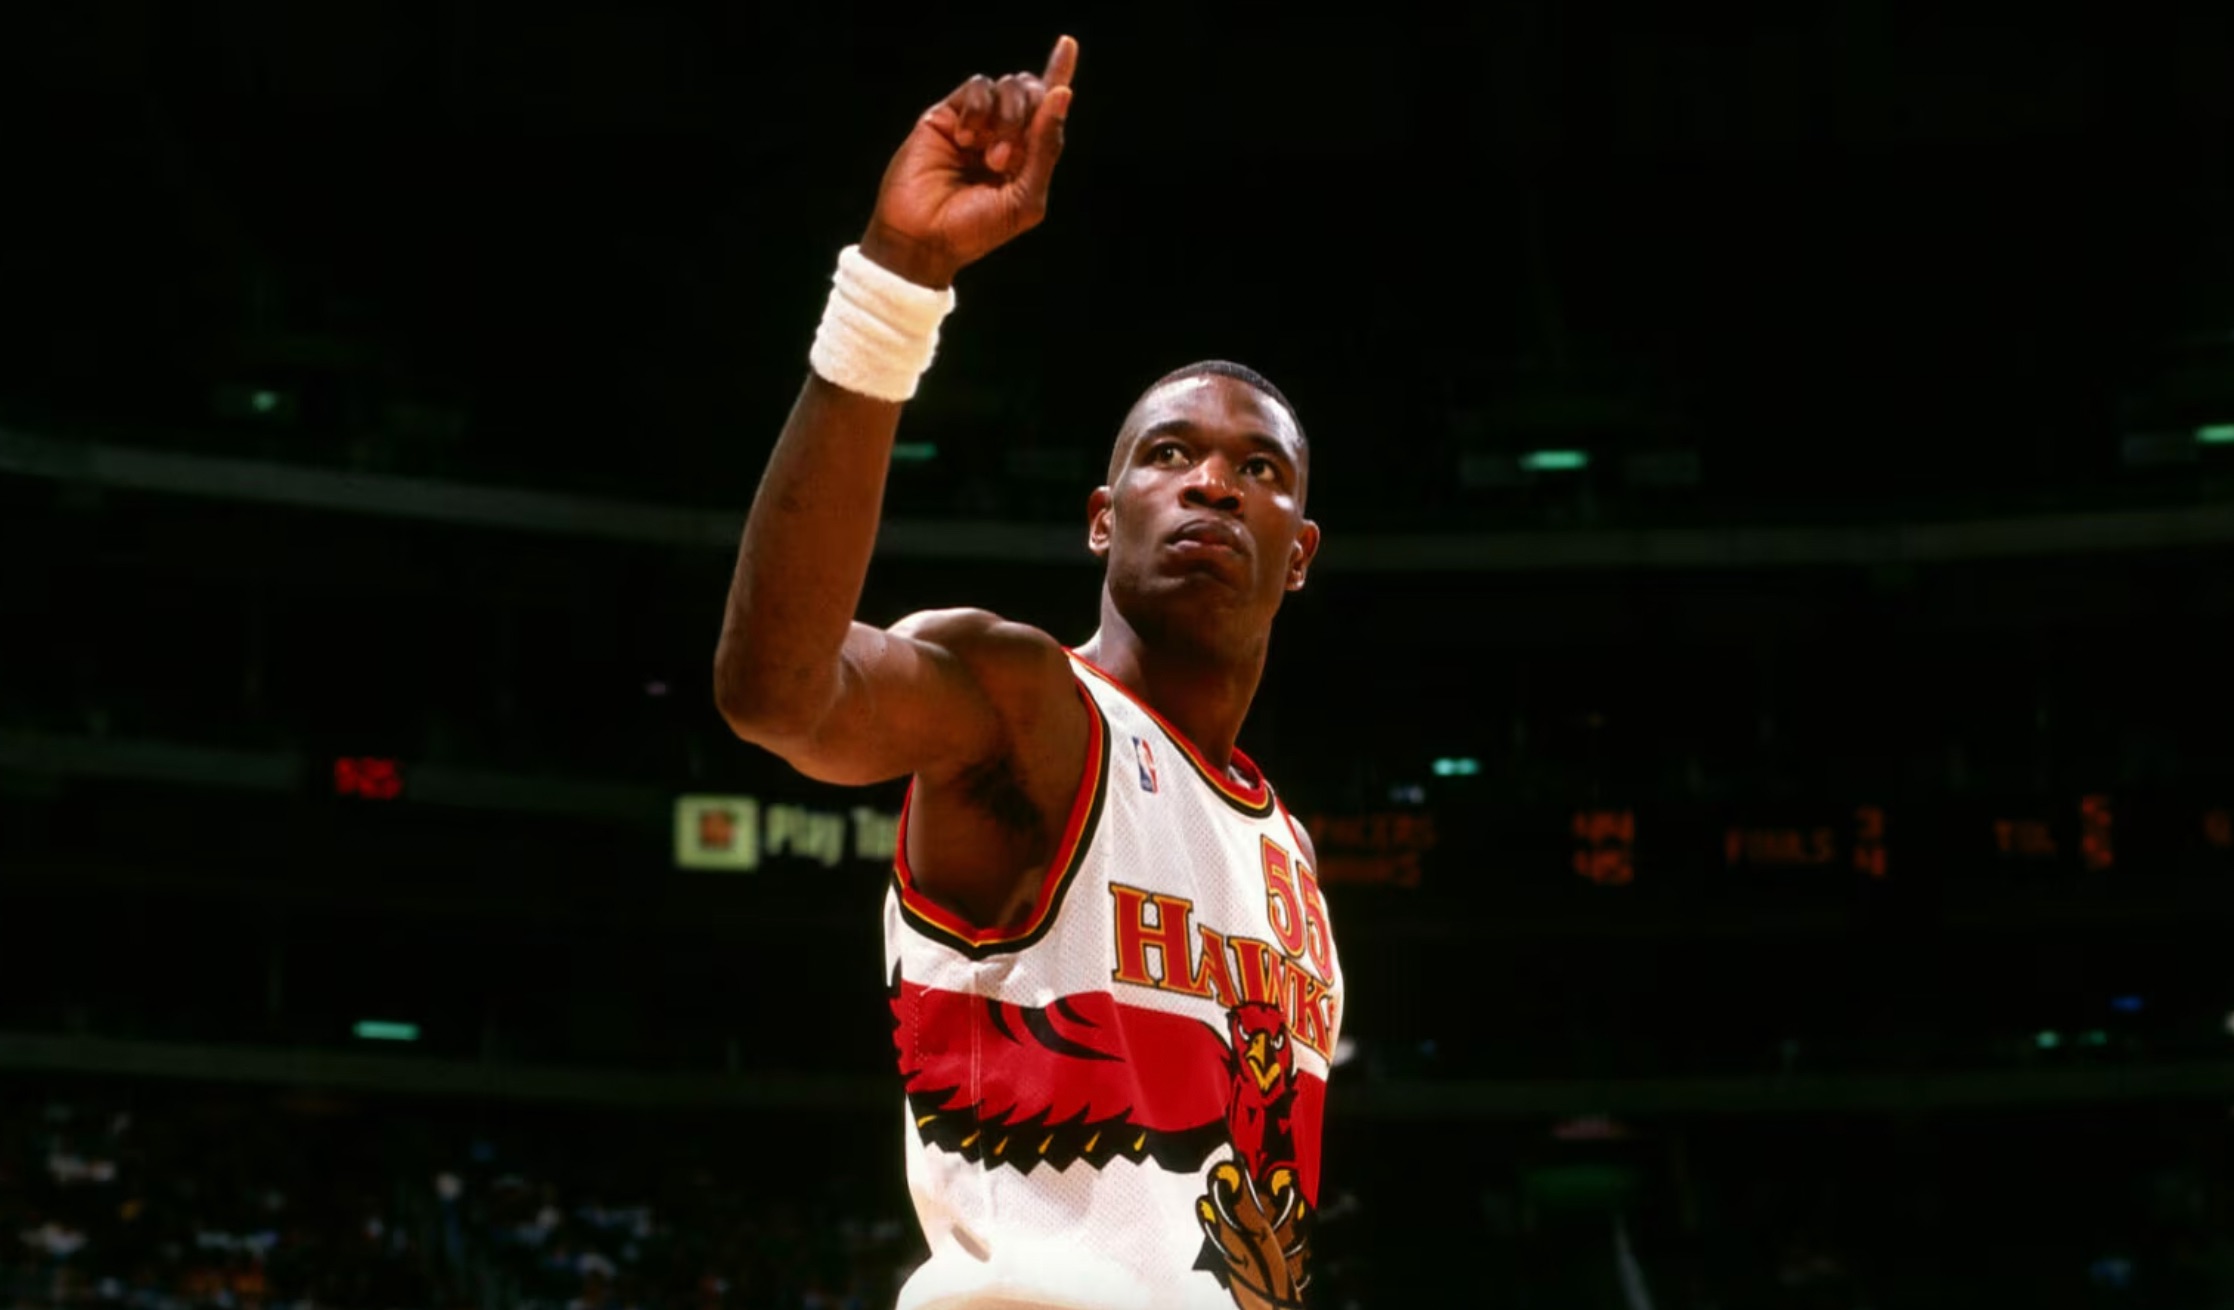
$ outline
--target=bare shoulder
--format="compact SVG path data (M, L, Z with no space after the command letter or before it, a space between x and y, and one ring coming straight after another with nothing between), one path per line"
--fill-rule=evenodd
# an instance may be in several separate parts
M1012 621L982 609L958 608L923 611L908 616L891 626L891 634L935 647L966 668L995 699L1036 691L1066 693L1073 677L1065 649L1051 635L1032 625Z
M1028 912L1086 772L1091 728L1066 650L1045 631L982 610L956 609L913 614L889 629L895 638L933 653L932 660L948 665L993 722L988 736L970 749L945 752L936 763L919 767L905 838L915 889L976 926L1006 926Z

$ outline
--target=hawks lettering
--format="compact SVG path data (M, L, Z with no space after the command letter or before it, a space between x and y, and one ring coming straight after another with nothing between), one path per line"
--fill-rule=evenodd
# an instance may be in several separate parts
M1200 997L1211 996L1210 987L1200 979L1189 943L1192 925L1193 903L1184 898L1145 891L1112 882L1112 895L1115 902L1117 968L1112 980ZM1158 952L1157 967L1151 972L1148 952L1152 947ZM1148 922L1152 910L1155 922Z
M1194 924L1192 900L1111 882L1115 941L1114 982L1199 998L1215 997L1227 1009L1250 1002L1279 1008L1294 1039L1322 1055L1329 1054L1328 1035L1334 1031L1333 998L1329 985L1276 944L1244 936L1227 937L1208 925Z
M1288 959L1265 942L1248 938L1235 938L1232 943L1243 993L1242 999L1262 1003L1278 1003L1285 992L1285 976L1288 970Z

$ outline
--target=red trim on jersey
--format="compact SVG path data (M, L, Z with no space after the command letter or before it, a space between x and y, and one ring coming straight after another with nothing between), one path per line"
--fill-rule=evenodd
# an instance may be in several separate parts
M1319 1186L1322 1168L1322 1128L1327 1088L1325 1080L1308 1072L1298 1071L1295 1077L1296 1098L1293 1106L1294 1140L1298 1181L1305 1199L1313 1205L1319 1204Z
M1315 847L1306 839L1304 831L1282 801L1275 797L1274 804L1296 842L1295 852L1299 858L1311 852L1314 871L1316 867Z
M1062 834L1025 920L1010 927L980 928L919 892L907 858L907 834L915 786L911 778L898 821L894 874L903 915L932 937L975 956L1028 945L1045 931L1081 861L1102 807L1107 773L1107 728L1100 710L1082 681L1075 688L1088 713L1089 737L1085 767Z
M1131 688L1074 650L1070 652L1079 663L1129 699L1153 720L1177 747L1199 775L1229 801L1253 817L1264 817L1272 812L1272 797L1261 771L1237 746L1233 752L1234 763L1254 781L1237 783L1224 771L1213 768L1187 736L1168 721Z

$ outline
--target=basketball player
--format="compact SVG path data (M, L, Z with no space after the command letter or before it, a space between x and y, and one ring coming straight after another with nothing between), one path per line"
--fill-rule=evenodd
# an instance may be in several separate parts
M931 1254L901 1294L902 1307L1281 1307L1301 1304L1319 1176L1320 1116L1343 986L1308 839L1235 741L1258 685L1282 597L1304 584L1320 533L1303 515L1310 453L1292 407L1270 383L1243 367L1216 361L1184 368L1148 388L1119 426L1105 484L1087 496L1087 548L1106 562L1099 630L1070 650L1047 633L974 609L920 612L882 630L854 622L901 408L930 361L960 271L1040 222L1063 138L1078 47L1062 38L1042 75L975 76L922 115L887 167L865 235L842 254L806 381L765 471L743 536L716 658L717 702L733 730L814 778L844 785L911 777L886 915L886 967L907 1110L908 1180Z

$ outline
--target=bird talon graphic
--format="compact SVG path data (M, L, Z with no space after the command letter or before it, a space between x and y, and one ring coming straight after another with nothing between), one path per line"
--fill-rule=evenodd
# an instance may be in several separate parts
M1273 1221L1275 1228L1287 1224L1300 1204L1300 1192L1295 1188L1292 1170L1279 1169L1272 1172L1265 1189L1280 1200L1280 1211Z
M1293 1060L1282 1013L1270 1004L1246 1003L1228 1012L1234 1059L1233 1093L1226 1117L1235 1157L1210 1169L1197 1211L1209 1240L1199 1266L1218 1274L1240 1310L1289 1310L1300 1305L1299 1295L1307 1280L1308 1236L1304 1225L1310 1209L1297 1183L1292 1124L1294 1091Z

